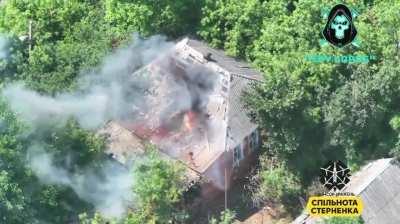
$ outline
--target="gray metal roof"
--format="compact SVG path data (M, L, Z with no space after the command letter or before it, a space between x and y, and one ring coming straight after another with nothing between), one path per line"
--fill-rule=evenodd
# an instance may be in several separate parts
M211 48L203 42L197 40L189 39L187 45L204 55L211 53L211 60L227 71L231 74L228 108L228 145L232 148L243 142L244 138L252 133L257 127L247 115L247 111L242 101L242 94L250 87L252 83L263 80L263 75L248 64L232 57L226 55L223 51Z
M363 198L364 210L362 216L366 224L396 224L400 223L400 164L394 160L392 160L390 165L378 176L359 194Z
M260 72L252 68L249 64L237 59L233 57L227 56L222 50L218 50L210 47L204 42L192 39L188 39L187 45L191 47L204 55L211 53L211 60L215 61L218 65L225 69L229 72L234 75L243 76L250 79L260 80L261 82L263 76Z
M249 79L238 76L233 76L230 85L229 101L228 110L228 145L232 148L241 143L245 137L251 134L257 127L257 125L253 123L247 114L247 111L243 104L242 99L243 94L250 86L254 81Z

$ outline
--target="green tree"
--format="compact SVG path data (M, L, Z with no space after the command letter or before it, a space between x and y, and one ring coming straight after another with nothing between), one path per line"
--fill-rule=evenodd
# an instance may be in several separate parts
M266 6L268 3L264 1L254 0L237 1L235 0L206 0L203 9L202 7L203 15L200 28L198 33L203 38L213 47L224 48L229 55L247 57L253 48L253 41L259 36L261 31L259 28L262 24L264 18L271 15Z
M79 218L80 224L113 224L117 223L116 221L108 220L101 216L100 214L96 213L95 213L93 218L89 218L87 214L85 213L83 213L79 215Z
M17 183L13 182L13 181L9 176L7 172L3 170L4 171L0 171L0 220L5 223L18 223L23 221L23 219L20 215L24 213L26 208L26 200L24 197L22 190Z
M0 37L0 44L4 44L4 49L0 49L0 55L2 52L5 56L0 58L0 85L1 85L14 80L18 78L17 75L23 71L27 56L24 51L26 47L25 43L24 43L15 36L10 35L12 36Z
M15 115L11 112L3 101L0 101L0 219L2 222L13 223L22 223L32 217L32 210L29 203L29 198L25 196L23 189L27 180L30 180L26 176L22 158L24 154L22 145L17 137L21 130L22 126L17 120Z
M16 73L12 75L23 80L29 86L44 93L53 93L63 89L68 89L74 84L74 80L78 76L80 71L87 69L98 64L99 60L109 51L112 41L112 36L107 30L104 21L104 15L103 4L99 1L79 2L81 1L59 1L55 0L43 1L22 1L10 0L0 6L0 32L19 37L24 40L23 48L18 49L19 54L13 54L13 57L22 58L18 62L25 62L17 68L12 70ZM32 39L29 39L29 30L31 30Z
M76 171L78 166L84 167L101 162L104 141L93 134L83 130L76 126L76 123L71 121L66 127L61 127L57 130L38 132L29 131L28 127L23 125L9 108L6 103L0 102L0 196L1 200L0 207L0 219L12 224L25 223L39 223L43 222L56 223L63 223L70 219L71 214L80 213L91 208L91 206L79 199L77 195L70 188L54 185L45 185L39 181L27 164L26 159L27 149L36 142L40 142L44 145L44 149L56 153L58 156L57 165L67 168L72 172ZM67 167L66 154L71 154L70 160L74 166Z
M325 1L301 1L294 3L278 1L270 1L267 5L268 11L273 12L273 16L264 18L260 35L254 42L254 50L250 52L256 66L265 73L265 79L263 83L255 87L245 99L257 122L265 131L265 147L269 154L277 155L280 160L288 161L288 169L296 169L305 177L303 181L308 182L312 179L308 179L322 163L321 148L324 144L326 131L324 127L322 109L323 104L329 96L330 90L342 85L346 78L346 74L342 74L338 71L343 70L340 65L326 64L315 64L304 60L305 55L319 53L324 54L338 54L333 48L321 48L318 43L319 37L319 30L323 29L324 23L320 15L321 6Z
M68 169L69 171L74 172L78 171L86 166L91 166L100 165L104 157L105 139L96 135L95 133L82 129L75 120L70 120L65 124L60 127L56 125L54 126L48 124L43 126L27 137L33 142L37 142L43 145L46 150L54 155L55 159L55 165L58 165ZM68 154L68 158L64 156Z
M274 201L278 201L289 195L294 195L299 194L301 185L300 184L297 177L293 174L289 172L283 165L279 165L272 169L264 170L259 174L262 181L261 189L260 189L262 196L269 200Z
M178 206L185 188L184 183L183 167L175 162L160 157L160 156L154 148L150 148L149 153L144 160L143 159L134 170L134 174L135 182L133 187L133 191L136 197L139 208L135 213L139 213L140 217L145 219L149 223L157 223L180 222L186 218L184 211L180 210ZM129 218L127 223L137 223L138 214L133 214L133 216Z
M265 74L265 82L257 86L246 100L261 127L265 128L265 148L271 153L288 162L289 168L299 170L305 182L309 183L315 169L319 168L326 158L346 160L353 167L361 164L364 160L378 157L388 153L391 147L393 131L388 128L389 121L398 108L393 104L397 99L397 89L393 83L397 83L398 45L397 31L391 27L398 26L396 19L386 19L385 12L392 14L393 8L400 8L397 4L390 6L382 1L369 5L349 0L348 4L363 12L355 21L362 44L360 48L348 47L341 50L331 47L319 47L320 31L326 23L320 16L322 6L332 6L326 1L312 1L304 0L293 3L291 8L286 3L268 2L267 7L274 9L275 16L264 19L261 35L254 43L254 49L251 53L255 63ZM366 65L354 64L350 65L323 63L318 64L309 62L304 59L306 54L318 54L334 55L351 54L375 54L379 59ZM379 133L386 130L386 136ZM384 84L391 87L383 88ZM359 95L353 95L355 90ZM372 146L366 149L366 145ZM371 151L374 146L375 151Z
M222 211L219 218L217 219L213 217L209 222L211 224L233 224L235 220L235 212L232 211L228 209Z
M263 130L265 153L262 158L275 156L286 164L289 171L298 171L302 186L307 187L316 175L319 167L327 160L339 159L347 162L354 170L366 161L399 153L398 133L394 119L389 126L391 119L397 115L400 109L398 105L399 55L398 16L394 16L394 10L400 9L400 5L381 1L366 3L347 1L347 4L357 9L362 14L354 21L362 44L360 48L350 46L342 49L338 49L330 46L324 47L319 46L320 33L325 23L321 16L322 6L331 7L332 3L323 0L319 1L302 0L294 2L269 1L265 7L275 13L272 17L264 17L261 32L251 45L253 50L247 53L254 63L264 74L264 82L254 87L244 99L256 121ZM343 55L348 54L374 54L378 59L367 64L355 64L311 63L303 58L309 54ZM272 185L269 179L263 179L259 187ZM260 173L266 172L268 166L263 166ZM281 179L283 183L291 181ZM269 195L267 190L264 194Z
M181 0L177 1L169 0L160 1L154 0L135 0L131 1L117 0L105 0L105 9L106 13L105 18L112 28L113 31L122 37L133 32L138 32L143 35L146 36L157 34L165 34L172 37L177 37L192 31L198 24L200 17L200 11L203 0Z
M345 218L336 217L332 218L326 219L325 220L320 223L322 224L363 224L362 218Z
M257 205L262 205L266 203L282 203L290 214L295 215L300 207L300 203L298 201L299 196L301 196L303 192L301 183L298 175L289 170L283 163L279 163L272 166L264 162L261 169L253 181L257 181L258 185L255 186L256 188L252 190L252 198L253 202Z
M399 91L396 86L400 84L399 67L389 62L382 65L379 71L374 71L365 67L361 67L355 71L351 79L344 85L336 90L327 104L325 108L325 120L328 126L331 130L331 144L344 149L349 164L353 165L358 164L362 161L386 156L393 146L395 134L388 124L390 120L400 109L396 103L399 99L398 95Z
M184 182L184 170L181 164L162 157L152 145L147 147L148 152L135 166L133 171L134 185L132 188L135 196L135 208L129 211L126 218L121 219L117 221L106 219L97 213L90 219L86 213L80 215L81 222L85 224L104 224L108 223L139 224L150 223L148 224L159 223L183 223L189 217L179 205L182 198L183 189L185 189ZM230 215L226 214L227 218Z

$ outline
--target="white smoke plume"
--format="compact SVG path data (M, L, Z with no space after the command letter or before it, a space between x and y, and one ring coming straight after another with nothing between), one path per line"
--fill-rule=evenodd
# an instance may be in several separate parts
M89 73L83 74L77 81L78 90L71 92L65 92L52 96L44 95L26 88L23 83L15 83L5 86L1 94L8 102L12 110L16 112L22 120L31 125L33 131L41 128L47 124L55 124L64 125L69 118L74 118L84 129L95 130L101 127L110 120L126 120L133 119L140 114L146 114L153 105L146 103L146 95L152 87L151 77L140 75L131 75L135 73L141 73L143 67L155 60L170 54L174 44L166 41L164 37L156 36L143 40L135 36L132 43L126 47L118 50L113 54L105 58L100 66ZM27 156L29 166L43 183L64 185L73 189L80 198L92 204L104 215L112 217L119 217L126 212L128 205L132 202L131 187L134 180L128 171L107 163L100 171L84 170L77 174L68 173L66 169L55 166L52 153L46 153L40 143L31 147ZM211 71L193 65L183 76L177 79L170 78L174 83L167 84L169 94L168 105L160 116L160 120L171 118L173 114L178 114L185 110L191 109L203 112L209 94L214 85L215 77L210 79ZM162 63L160 69L173 71L177 68L169 68L169 64ZM102 173L99 177L98 172Z
M35 173L42 183L68 186L74 190L80 198L94 205L97 211L101 212L105 217L120 217L124 215L127 207L132 206L133 196L132 189L133 181L134 181L130 170L117 164L118 163L107 162L102 166L100 170L89 169L83 170L78 173L70 173L64 168L55 166L53 162L54 160L53 155L45 152L41 146L36 144L29 148L27 157L28 159L28 165Z
M101 66L97 69L89 74L84 74L77 80L79 88L74 92L67 92L58 94L54 97L42 95L32 90L25 88L23 84L14 84L5 87L2 94L10 103L11 108L20 114L23 119L34 127L40 124L47 123L51 120L56 121L61 124L71 117L75 118L83 128L92 129L98 128L109 120L121 118L130 115L133 106L140 108L144 101L142 92L138 85L141 85L140 80L136 80L132 73L153 60L157 57L165 53L172 47L172 43L166 42L164 37L159 36L155 36L145 40L141 40L137 37L134 38L133 43L126 48L120 49L115 53L105 58Z
M118 119L133 115L132 108L140 108L144 104L143 85L145 81L131 75L136 71L158 57L168 52L174 44L166 41L164 37L156 36L143 40L135 36L131 44L106 57L98 68L94 68L90 73L82 74L77 81L78 90L71 92L60 93L54 96L44 95L26 88L23 83L13 83L4 87L1 94L8 102L12 110L16 112L23 121L31 126L31 131L39 131L43 128L48 128L65 125L68 119L72 117L85 129L92 130L99 128L109 120ZM71 173L64 168L55 165L53 154L45 151L40 139L36 139L28 151L27 160L27 166L31 168L40 181L46 184L52 184L68 186L82 199L94 205L97 210L107 217L121 217L132 204L132 186L134 178L129 168L123 167L107 161L100 170L93 170L89 169ZM23 134L29 137L29 132Z

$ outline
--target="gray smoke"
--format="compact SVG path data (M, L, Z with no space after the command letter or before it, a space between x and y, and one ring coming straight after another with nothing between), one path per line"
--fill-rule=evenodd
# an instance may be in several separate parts
M201 118L206 116L205 109L209 95L216 81L216 76L210 71L200 66L187 65L184 71L178 71L176 65L169 59L177 57L171 51L174 44L166 41L164 37L156 36L143 40L136 36L130 45L117 51L104 59L102 65L88 73L83 74L78 78L76 91L60 93L54 96L44 95L29 89L22 83L7 84L0 94L9 102L11 109L17 113L21 119L31 126L31 130L35 131L45 126L64 125L69 118L74 118L84 129L95 130L104 125L107 121L112 120L140 122L143 115L155 111L154 107L158 107L160 102L168 102L160 111L152 115L159 117L162 125L171 125L171 117L189 110L202 114ZM31 147L27 156L29 166L43 183L64 185L73 189L80 198L91 203L106 216L118 217L125 213L128 205L132 202L131 187L135 179L130 176L128 171L107 163L100 171L86 170L73 174L61 167L57 167L54 163L52 154L45 152L40 142ZM162 87L167 89L166 95L156 95L152 98L163 97L151 102L151 95L155 92L163 92L157 85L160 79L165 81ZM148 64L155 60L159 62L159 69L154 76L149 74ZM175 74L175 77L162 76L167 72ZM177 122L182 122L179 118Z
M207 105L210 95L214 89L218 76L212 71L201 65L187 63L173 54L171 54L166 57L162 58L162 61L157 61L157 68L163 72L153 74L155 80L161 80L162 84L153 83L158 90L154 90L155 94L147 98L148 106L160 109L153 114L156 116L160 116L161 125L167 128L180 127L183 117L183 113L191 111L196 113L199 124L204 126L206 125ZM146 115L152 112L146 111Z
M176 63L185 63L171 51L173 44L164 40L166 39L160 36L154 36L147 40L141 40L136 36L132 44L105 58L101 67L89 73L82 75L77 82L78 89L73 92L60 93L53 97L46 95L42 95L25 87L22 83L13 84L5 87L2 94L10 103L12 109L20 114L23 119L34 127L54 121L62 126L70 117L75 118L82 127L91 130L99 128L110 120L135 120L139 114L149 114L150 111L154 111L154 107L158 107L163 110L153 115L166 122L173 116L186 111L192 110L198 113L200 118L204 117L209 95L214 87L218 76L204 66L187 64L184 69L177 67ZM149 75L150 68L144 67L155 60L159 70ZM152 94L161 91L156 88L167 88L166 94ZM159 85L160 80L165 83ZM157 98L153 102L151 98Z
M141 84L140 80L136 80L132 73L156 58L167 53L172 46L172 43L166 42L164 37L156 36L152 37L147 40L141 40L136 35L132 44L105 58L101 66L89 74L84 74L77 80L79 88L74 92L67 92L58 94L54 97L43 95L24 87L22 83L6 86L2 94L10 103L11 108L20 114L23 119L34 127L40 126L40 124L47 123L52 120L62 125L71 117L75 118L83 128L92 129L98 128L109 120L116 119L131 115L132 107L140 108L145 103L140 86Z
M90 169L82 170L77 173L70 173L64 168L55 166L53 162L54 160L53 155L45 151L41 145L35 144L29 148L27 157L28 161L28 165L35 173L42 183L68 186L74 190L80 198L94 205L98 211L107 217L120 217L125 213L128 206L132 205L133 197L132 190L133 178L130 170L117 164L118 163L107 162L99 169Z

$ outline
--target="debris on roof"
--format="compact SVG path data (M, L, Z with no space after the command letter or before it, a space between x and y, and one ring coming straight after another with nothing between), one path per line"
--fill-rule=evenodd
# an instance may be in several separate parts
M141 86L145 95L145 103L132 118L118 121L119 125L113 123L109 128L113 132L122 132L121 128L125 130L122 136L115 134L111 135L111 141L116 141L108 151L121 161L127 160L121 157L131 156L128 151L142 148L136 143L145 140L155 144L162 153L185 164L190 170L194 172L194 176L204 173L223 153L241 143L245 137L251 134L257 127L248 116L241 100L242 93L253 83L262 80L262 75L245 63L236 59L227 56L221 51L213 49L200 41L186 38L176 44L173 50L163 55L132 75L133 79L141 80ZM128 148L129 140L136 148ZM134 136L128 138L126 131ZM118 145L122 145L120 150Z
M106 137L107 145L108 146L105 153L113 158L122 164L127 164L128 160L144 153L144 147L141 141L138 137L134 135L128 130L121 126L118 122L114 121L109 121L103 128L98 131L98 134L102 135Z

